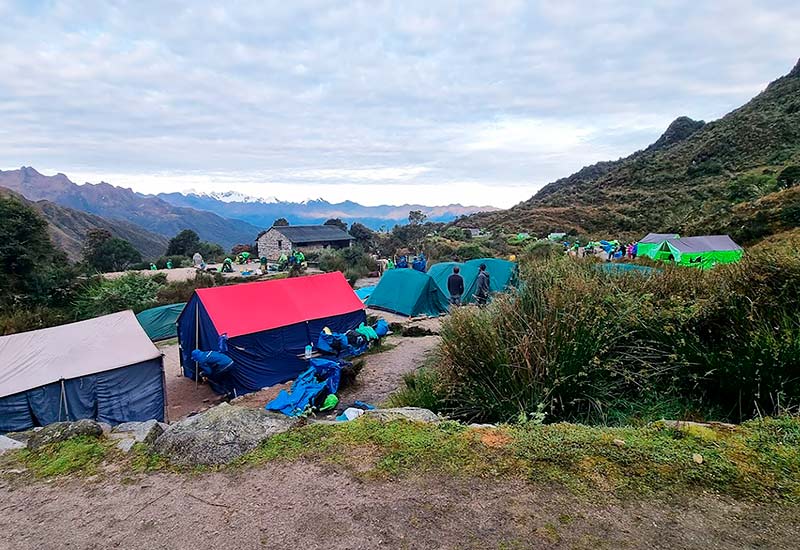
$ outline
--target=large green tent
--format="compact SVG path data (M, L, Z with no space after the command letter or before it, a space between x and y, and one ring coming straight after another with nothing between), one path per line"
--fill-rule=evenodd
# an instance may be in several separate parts
M663 242L655 254L655 260L673 261L678 265L697 267L704 269L712 268L717 264L722 264L738 262L742 258L743 249L727 235L716 235L712 236L703 236L687 237L676 239L670 239Z
M436 316L446 313L448 309L448 299L430 275L409 268L398 268L386 271L365 304L369 307L377 308L407 316L416 316L421 315Z
M649 257L654 260L656 253L664 242L670 239L677 239L681 237L677 234L670 234L650 233L638 241L636 254L640 257Z
M184 308L185 303L177 303L153 308L143 311L136 315L137 319L147 335L153 341L157 341L177 337L177 321L178 317Z
M454 262L445 262L432 265L428 273L435 281L444 294L449 298L449 292L447 288L447 280L453 272L453 268L458 266L464 281L465 292L462 298L462 303L474 303L474 295L477 289L477 279L480 264L485 264L490 277L490 292L501 292L518 285L518 268L516 263L505 260L493 258L479 258L462 263Z

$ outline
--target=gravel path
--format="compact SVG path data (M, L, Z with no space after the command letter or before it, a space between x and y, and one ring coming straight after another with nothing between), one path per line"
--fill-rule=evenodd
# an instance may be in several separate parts
M0 480L0 548L22 550L75 549L165 549L192 550L203 548L242 550L262 547L277 550L393 549L582 548L590 549L641 548L796 548L800 533L796 508L747 504L709 495L696 495L673 501L657 500L621 502L611 497L587 499L553 488L512 481L424 477L396 480L362 480L332 468L301 462L248 470L237 474L219 473L192 475L161 474L119 479L24 483L14 486Z

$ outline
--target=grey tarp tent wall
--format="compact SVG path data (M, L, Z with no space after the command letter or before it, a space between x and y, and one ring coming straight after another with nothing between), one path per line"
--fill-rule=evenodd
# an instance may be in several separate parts
M18 431L59 421L89 418L115 425L126 421L164 420L166 399L162 355L149 339L131 310L75 323L23 333L0 337L0 432Z

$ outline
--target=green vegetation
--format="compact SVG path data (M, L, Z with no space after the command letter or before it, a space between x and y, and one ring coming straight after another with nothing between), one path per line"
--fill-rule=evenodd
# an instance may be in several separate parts
M719 267L706 272L672 267L650 277L604 273L591 262L578 262L562 256L523 263L523 288L517 293L500 296L487 308L460 308L443 322L438 377L418 375L401 395L407 395L407 404L416 404L417 395L429 407L431 394L443 397L435 408L457 418L472 421L506 422L543 413L547 421L622 424L644 422L662 417L742 421L760 415L771 415L800 408L800 255L766 248L748 254L741 263Z
M63 442L55 443L35 451L22 450L17 459L37 477L50 477L70 474L87 475L95 474L101 464L111 456L113 442L89 436L79 436Z
M321 251L318 257L319 268L323 271L328 272L340 271L344 274L351 286L354 285L357 279L368 276L371 272L376 272L378 268L377 263L360 245L336 250L329 249Z
M474 215L457 221L457 226L488 228L493 231L512 233L527 231L541 236L553 231L564 231L594 238L638 238L649 232L676 232L685 235L728 233L743 245L797 225L797 196L781 194L794 189L800 181L800 110L797 99L800 94L800 71L796 70L773 82L758 96L719 120L706 124L681 117L672 123L661 138L649 147L617 161L598 163L545 186L532 198L508 210ZM759 218L768 209L767 219Z
M613 492L620 495L680 491L690 489L717 491L738 497L765 499L776 498L797 501L800 497L800 421L790 416L749 422L736 428L710 428L691 425L676 429L659 423L641 428L597 428L570 424L501 426L497 428L470 429L460 424L448 421L433 425L397 421L383 424L366 419L335 426L313 425L278 435L239 461L238 465L259 465L276 460L314 459L346 467L368 477L413 475L429 472L460 476L522 477L533 480L565 484L574 490Z
M83 261L90 270L103 273L108 272L123 271L133 264L141 262L143 257L128 241L112 236L110 231L103 229L93 229L88 232L83 250Z
M245 467L260 467L274 461L314 460L344 468L367 478L399 477L427 473L466 477L520 478L534 481L562 484L577 492L590 493L599 491L623 497L659 493L676 493L692 490L720 492L736 498L800 501L800 418L783 416L748 422L740 426L669 425L657 423L642 427L606 428L566 424L542 425L532 422L509 426L473 428L449 420L436 424L413 423L401 420L383 423L366 418L336 425L312 424L275 436L231 465L211 470L235 470ZM134 474L168 470L200 473L197 469L181 469L138 445L128 456L114 450L112 441L82 436L38 450L7 453L0 461L4 469L23 467L36 477L101 474L104 463L120 463L122 471Z
M168 256L179 256L192 257L197 251L202 255L206 262L220 262L225 256L225 252L220 245L215 243L201 242L198 235L195 231L188 229L184 229L169 241L166 254Z

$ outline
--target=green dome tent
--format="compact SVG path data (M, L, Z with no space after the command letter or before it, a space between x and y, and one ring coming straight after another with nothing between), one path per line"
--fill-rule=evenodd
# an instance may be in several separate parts
M447 285L447 280L453 272L453 267L459 267L461 276L464 280L464 285L465 293L462 297L462 303L466 303L473 296L467 292L476 279L478 274L478 265L468 266L462 263L456 262L443 262L432 265L427 272L434 280L446 297L450 297Z
M153 308L143 311L136 315L137 319L149 338L153 341L157 341L177 337L177 320L186 303L177 303Z
M398 268L386 271L366 303L368 307L377 308L407 316L416 316L421 315L436 316L446 313L448 309L448 299L430 275L411 269Z
M656 254L663 243L670 239L677 239L681 237L677 234L668 234L650 233L638 241L637 248L637 256L642 257L648 257L654 260Z
M474 303L474 295L477 289L477 279L480 264L486 264L490 279L490 292L501 292L518 285L518 268L516 263L505 260L493 258L479 258L462 263L454 262L445 262L432 265L428 273L434 280L445 296L449 298L449 292L447 288L447 280L453 271L453 267L459 266L464 282L465 291L462 297L462 303Z
M703 269L709 269L717 264L736 263L742 258L743 249L727 235L715 235L713 236L705 236L687 237L667 240L662 243L655 254L655 260L673 261L678 265L696 267Z
M477 289L477 273L480 265L485 264L490 277L490 292L492 293L505 291L518 285L518 267L516 263L510 261L494 258L481 258L470 260L464 263L464 269L467 270L475 269L476 275L474 281L468 281L465 277L465 296L468 297L468 301L473 301L473 297Z

